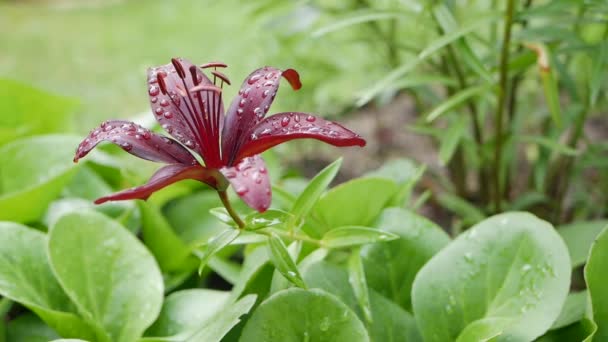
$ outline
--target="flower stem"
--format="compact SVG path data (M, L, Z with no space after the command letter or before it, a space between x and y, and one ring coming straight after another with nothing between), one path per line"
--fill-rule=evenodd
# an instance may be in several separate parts
M500 60L500 73L497 110L495 121L495 133L496 137L494 167L494 201L495 211L498 212L501 210L501 174L503 142L503 120L505 105L505 101L507 93L509 54L513 16L515 4L515 0L507 0L507 4L504 23L503 41Z
M228 199L227 193L225 190L221 191L218 190L218 194L224 206L229 214L240 229L244 229L245 228L245 224L242 220L238 214L233 208L231 204Z

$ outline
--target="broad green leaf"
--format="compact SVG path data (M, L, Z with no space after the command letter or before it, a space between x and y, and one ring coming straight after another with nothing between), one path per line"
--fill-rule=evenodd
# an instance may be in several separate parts
M597 326L597 331L593 340L603 341L608 339L608 291L606 291L606 271L608 268L608 226L597 236L592 245L584 272L587 286L591 300L591 307L593 315L593 320Z
M11 222L0 222L0 272L0 294L24 305L33 311L58 332L63 336L82 337L89 337L93 336L90 328L75 314L76 310L54 276L47 260L46 250L47 236L39 231Z
M168 296L165 300L159 316L152 326L149 327L145 335L153 337L171 337L171 340L186 340L221 312L229 303L229 293L221 291L204 289L190 289L175 292Z
M183 269L187 260L190 264L195 258L190 256L190 250L186 245L175 233L158 208L153 204L142 201L138 201L138 206L140 210L142 218L142 229L143 241L146 246L155 257L162 271L167 272Z
M273 263L278 271L287 279L299 287L306 288L305 284L301 277L300 273L282 240L275 234L272 232L268 239L268 250L270 259Z
M493 89L493 84L481 84L483 85L473 86L460 91L454 94L449 98L434 108L432 111L425 115L427 122L431 122L447 112L453 110L459 106L464 105L466 101L472 97L481 95Z
M7 342L47 342L56 339L60 337L53 329L48 326L39 318L32 314L23 314L8 322L6 334Z
M412 194L414 187L424 173L427 168L423 165L418 165L411 160L402 158L400 159L393 159L386 162L378 169L366 174L366 176L388 178L398 183L399 189L394 197L390 201L389 205L399 207L408 202Z
M391 241L399 238L398 235L388 232L368 227L354 226L346 226L333 229L324 234L323 238L320 240L323 247L330 248L339 248L355 246L377 242L386 241Z
M367 323L373 322L373 316L370 303L369 292L365 275L365 270L361 258L359 249L354 249L351 253L348 263L349 282L353 290L355 296L363 313L364 318Z
M375 225L380 231L398 235L400 239L380 244L366 245L362 247L361 254L367 279L368 286L411 312L411 299L410 294L415 275L424 264L450 241L448 235L438 226L425 218L405 209L397 208L389 208L384 210Z
M374 21L379 21L392 19L392 20L401 18L403 19L407 18L404 13L394 12L381 12L374 10L364 10L366 11L361 11L354 14L350 14L343 18L337 18L333 20L331 24L315 30L312 34L313 37L320 37L329 33L347 28L351 26Z
M76 169L72 160L75 147L81 142L79 138L55 135L56 136L39 136L17 140L0 148L0 220L7 220L21 222L30 222L39 219L44 213L48 204L56 198L75 173Z
M73 99L48 93L40 89L14 81L0 78L0 145L16 138L33 135L70 131L72 126L72 117L78 105L77 101ZM73 152L75 146L69 151Z
M567 248L552 226L530 214L518 212L513 212L493 216L472 227L429 260L417 274L412 290L412 302L415 316L422 334L427 341L446 341L451 340L468 341L474 337L482 340L492 338L497 341L516 340L533 340L548 330L559 314L568 293L571 271Z
M240 317L248 313L256 302L256 295L247 295L235 303L222 310L218 315L194 335L191 337L190 341L218 342L234 327L240 322Z
M569 294L561 310L560 314L553 324L551 330L558 329L567 326L580 320L584 317L587 307L588 295L587 290L573 293Z
M604 227L608 226L608 220L599 220L595 221L587 221L577 222L557 227L557 231L561 236L567 245L572 263L573 268L584 264L587 259L590 250L593 243L597 237L602 231Z
M160 310L163 298L163 280L154 258L137 238L128 232L125 228L103 215L95 212L67 213L52 228L49 235L48 250L51 266L59 282L85 319L96 328L98 341L121 341L130 342L136 340L156 318Z
M215 256L210 258L207 264L209 268L219 275L225 280L232 285L237 284L241 270L241 266L239 263L229 260L227 260L219 256Z
M248 294L254 293L258 294L258 298L264 298L269 290L270 288L270 279L275 269L270 263L269 253L263 245L253 249L253 251L246 255L239 278L231 293L231 302Z
M200 256L200 263L198 271L200 274L207 263L212 256L235 240L239 235L241 231L237 229L230 228L225 230L211 239L205 246L204 250Z
M366 325L372 341L422 341L416 325L414 317L408 312L392 301L377 293L377 292L369 288L369 297L372 316L374 320ZM340 298L340 300L351 308L363 320L365 316L358 302L354 289L349 283L349 276L346 270L343 268L325 261L318 261L303 268L303 275L307 283L313 288L319 288L332 294Z
M336 175L342 163L342 158L338 159L318 173L310 182L297 199L290 212L294 216L287 226L292 227L300 220L308 214L318 200L321 195Z
M339 227L352 225L365 226L369 225L380 213L382 209L386 207L399 189L394 181L384 178L366 177L364 178L358 178L341 184L328 191L318 202L315 207L313 212L326 226L326 231ZM323 235L325 231L321 231L319 235Z
M309 341L326 342L358 342L369 341L368 335L363 324L351 310L335 296L319 289L305 290L297 288L293 288L278 292L266 300L256 309L244 328L240 341L291 342Z

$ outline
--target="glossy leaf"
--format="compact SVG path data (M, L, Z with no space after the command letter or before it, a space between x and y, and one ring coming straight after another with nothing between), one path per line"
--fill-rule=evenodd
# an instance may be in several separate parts
M46 252L47 236L39 231L12 222L0 222L0 234L2 238L0 242L0 294L24 305L32 310L50 326L64 336L85 337L92 337L92 329L76 314L76 310L68 297L55 278L47 260Z
M167 220L174 229L177 234L187 245L192 246L200 245L205 243L211 238L225 230L227 227L208 211L221 205L218 195L215 191L203 191L192 195L182 197L171 202L163 209Z
M51 136L39 136L17 140L0 148L0 164L2 168L0 175L0 220L7 220L21 222L29 222L39 219L44 213L48 204L58 196L62 189L75 174L76 169L71 160L73 148L78 144L78 138L66 136L53 135Z
M163 337L170 337L175 340L186 340L211 320L230 304L228 300L230 293L221 291L204 289L189 289L175 292L168 296L165 300L159 316L152 326L150 326L146 332L146 336Z
M95 327L98 341L132 341L138 338L143 332L156 318L160 310L163 298L163 280L154 258L139 241L123 227L103 215L93 212L69 213L62 217L51 229L48 245L48 251L51 266L60 283L81 314Z
M372 320L374 321L368 322L367 326L370 337L372 341L422 341L413 316L408 312L392 301L377 293L377 292L369 288L369 296ZM343 268L325 261L318 261L307 265L302 265L303 272L303 276L311 288L320 288L336 296L358 314L361 320L364 320L365 315L362 310L353 288L349 282L349 273Z
M305 284L301 277L300 273L282 240L275 234L272 232L268 239L269 256L276 268L284 277L299 287L306 288Z
M217 342L221 341L224 336L235 326L240 322L240 317L248 313L256 302L256 295L247 295L235 303L222 310L210 323L206 325L194 335L190 339L194 341Z
M354 313L336 297L320 289L305 290L297 288L279 291L266 300L256 309L244 328L240 341L292 342L299 342L305 340L322 342L326 341L339 342L359 342L370 341L364 326Z
M339 248L355 246L384 241L391 241L399 238L399 236L393 233L367 227L355 226L346 226L333 229L324 234L321 240L321 245L327 248Z
M367 177L352 180L341 184L329 190L318 202L315 206L313 211L318 218L325 224L328 231L336 227L351 225L368 226L379 215L382 209L388 205L399 189L393 181L385 178ZM326 232L320 231L321 235Z
M533 340L548 330L559 314L568 292L571 272L567 248L552 226L530 214L514 212L493 216L472 227L433 257L417 274L412 290L412 302L417 322L423 336L427 341L442 341L458 339L458 341L480 340L495 338L500 341L509 339Z
M593 315L593 320L597 325L597 331L593 340L602 341L608 339L608 293L606 290L606 269L608 269L608 227L606 227L597 237L592 245L584 272L587 286L591 300L591 307Z
M415 275L427 261L450 241L448 235L439 227L432 222L408 210L397 208L389 208L384 210L375 225L379 231L397 235L399 239L389 242L366 245L362 247L361 254L366 275L368 286L406 309L411 311L411 301L410 294Z

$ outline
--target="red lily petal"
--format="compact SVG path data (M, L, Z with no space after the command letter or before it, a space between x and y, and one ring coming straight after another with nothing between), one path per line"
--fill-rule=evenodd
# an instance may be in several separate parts
M232 185L236 192L247 205L260 212L266 211L270 205L271 201L271 188L267 170L263 159L258 154L250 157L245 158L233 167L225 167L219 170Z
M243 142L242 135L247 132L263 119L274 99L279 86L281 76L284 76L297 91L301 85L297 72L291 68L283 71L270 67L265 67L256 70L246 78L226 114L225 128L222 133L222 155L224 162L230 165L236 161L236 154Z
M221 129L220 125L224 110L221 98L221 92L210 90L214 85L199 67L184 59L174 58L170 64L148 69L149 94L152 111L162 128L183 144L200 154L207 164L218 164L219 158L219 140ZM200 85L209 87L203 87L193 88ZM199 91L190 91L194 88Z
M95 201L95 204L101 204L110 201L116 201L136 199L146 200L151 194L171 184L184 179L194 179L208 184L215 188L219 182L217 172L211 170L198 165L171 164L163 167L156 171L145 185L128 189L106 196L100 198Z
M253 128L245 138L245 141L237 154L236 160L260 153L274 146L290 140L309 138L319 140L335 146L343 147L348 146L365 146L365 140L355 133L337 123L313 116L306 113L290 112L276 114L266 119Z
M82 141L77 150L73 161L76 162L86 155L98 144L103 141L109 141L119 146L124 150L131 154L144 159L158 162L173 163L179 163L191 165L197 163L195 158L187 150L174 140L155 133L139 125L128 121L116 120L112 120L103 122L100 127L92 131L87 138Z

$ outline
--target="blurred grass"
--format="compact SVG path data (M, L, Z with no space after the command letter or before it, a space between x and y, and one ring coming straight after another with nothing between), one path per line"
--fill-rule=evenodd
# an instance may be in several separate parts
M230 65L227 73L233 82L225 98L231 98L246 75L255 68L270 63L267 52L277 49L275 42L259 28L254 19L248 17L248 8L241 2L231 0L217 1L183 0L161 1L131 1L112 2L98 7L78 6L79 2L74 0L75 6L57 6L16 2L0 3L0 76L17 80L57 93L81 99L82 105L76 124L79 130L88 130L104 119L130 116L148 109L145 79L146 67L167 63L172 56L183 56L198 64L219 59Z

